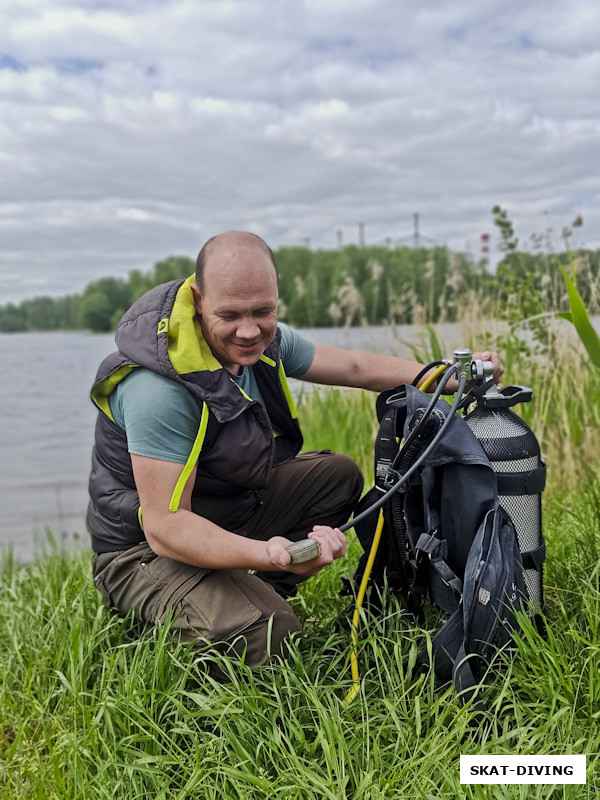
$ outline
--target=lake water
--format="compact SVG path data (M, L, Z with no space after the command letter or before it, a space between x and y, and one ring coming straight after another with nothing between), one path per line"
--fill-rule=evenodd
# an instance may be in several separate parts
M4 551L9 545L18 561L28 561L45 542L47 528L61 542L73 547L89 547L89 541L85 526L88 476L96 410L89 399L89 390L100 361L114 349L113 334L95 335L83 332L53 333L0 334L0 362L2 369L0 404L2 435L0 442L0 549ZM395 330L385 327L342 329L313 329L302 332L313 341L343 347L412 357L406 342L418 342L424 335L422 327L398 326ZM440 340L448 354L461 345L459 325L435 325ZM292 389L297 391L302 382L294 381Z
M11 545L17 560L30 559L35 543L45 538L44 532L48 527L57 538L78 535L84 545L88 544L84 525L86 485L95 415L88 393L100 361L114 349L113 336L99 336L78 332L59 333L4 334L0 336L0 362L2 366L2 390L0 394L0 417L2 424L0 471L0 546Z

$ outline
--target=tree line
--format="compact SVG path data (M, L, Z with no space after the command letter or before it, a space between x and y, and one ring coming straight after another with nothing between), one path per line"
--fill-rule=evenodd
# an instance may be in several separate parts
M451 251L446 248L376 247L350 245L338 250L312 250L306 247L281 247L275 254L280 277L280 319L300 328L361 324L419 324L458 320L475 303L480 313L504 319L521 319L552 310L564 310L569 307L559 265L575 266L580 294L592 314L600 313L600 251L579 250L558 255L520 252L511 230L505 228L505 255L492 275L485 263ZM133 302L154 286L173 279L186 278L195 271L195 263L187 257L173 256L157 262L150 271L132 270L126 278L104 277L89 283L81 293L58 298L43 296L0 307L0 332L86 329L95 332L108 332L115 329L120 318Z

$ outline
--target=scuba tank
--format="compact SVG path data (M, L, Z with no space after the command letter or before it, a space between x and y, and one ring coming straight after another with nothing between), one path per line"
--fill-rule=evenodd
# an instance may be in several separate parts
M510 409L518 403L531 401L532 390L522 386L508 386L500 390L494 384L478 398L476 408L467 414L464 418L486 453L496 476L499 503L508 514L516 530L519 547L523 556L524 576L531 603L531 613L543 611L543 563L545 556L545 544L542 532L542 511L541 494L545 485L546 469L537 439L525 422Z

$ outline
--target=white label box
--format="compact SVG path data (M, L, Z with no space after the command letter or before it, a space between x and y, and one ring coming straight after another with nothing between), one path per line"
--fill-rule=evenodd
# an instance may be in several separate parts
M460 784L586 784L586 755L559 756L551 755L480 755L460 755Z

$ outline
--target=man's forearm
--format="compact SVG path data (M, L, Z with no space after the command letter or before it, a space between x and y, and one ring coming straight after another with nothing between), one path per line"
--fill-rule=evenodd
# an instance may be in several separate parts
M339 385L366 389L377 392L381 392L401 384L409 384L413 382L424 366L416 362L394 356L358 351L351 351L317 344L312 364L308 370L299 377L303 380L329 385ZM483 353L473 353L473 357L492 361L494 365L494 380L498 382L503 372L499 358L493 351ZM458 384L453 377L447 386L449 390L456 391ZM430 375L432 370L421 378L420 384Z
M190 511L181 508L175 512L169 512L144 521L146 537L154 552L158 555L208 569L246 569L269 570L276 569L268 558L265 542L251 539L235 534Z
M358 352L354 350L353 354L357 365L353 385L376 392L381 392L395 387L401 384L412 383L424 366L414 361L387 355ZM421 380L425 380L425 375Z
M358 351L350 351L317 344L312 364L304 375L300 376L302 380L329 385L336 385L367 389L379 393L403 383L411 383L421 370L422 365L410 360L387 355Z
M411 383L421 370L423 366L416 362L393 356L360 351L345 351L344 356L345 363L341 364L337 370L332 370L332 364L323 367L319 382L327 383L336 380L339 385L361 388L377 392L384 391L403 383ZM314 370L309 370L308 374L317 372L318 367ZM311 381L316 378L311 376Z
M292 564L290 556L286 549L290 541L277 535L266 541L255 540L234 534L187 510L181 509L167 516L159 515L153 519L146 533L148 543L157 555L207 569L238 569L264 571L276 571L285 570L308 577L315 574L345 554L346 546L345 536L338 530L325 526L314 526L309 536L318 542L319 555L305 562Z

